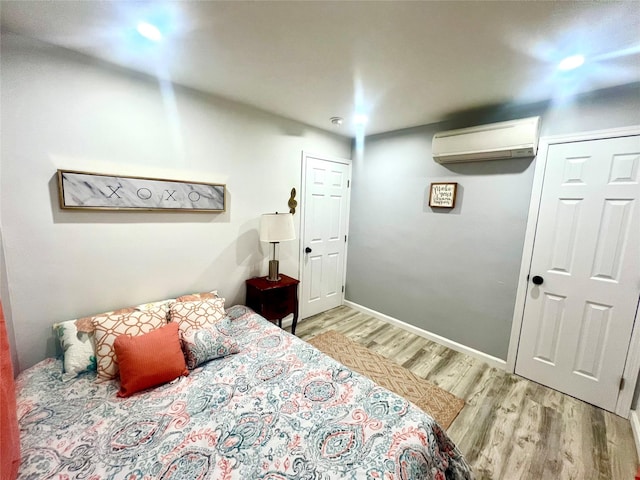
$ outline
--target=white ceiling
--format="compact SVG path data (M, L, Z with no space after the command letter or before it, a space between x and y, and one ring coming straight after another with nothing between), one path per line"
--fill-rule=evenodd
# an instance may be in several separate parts
M1 1L2 31L11 31L93 56L134 70L169 78L177 83L251 105L343 135L354 136L353 114L359 112L369 115L366 135L440 121L454 112L505 102L525 103L640 81L640 2L538 1L441 1L335 2L323 1L275 2L153 1ZM143 19L158 24L166 34L161 44L151 44L135 34L136 23ZM559 60L572 53L585 53L588 61L576 71L562 73L556 68ZM345 117L344 125L338 129L328 122L331 116Z

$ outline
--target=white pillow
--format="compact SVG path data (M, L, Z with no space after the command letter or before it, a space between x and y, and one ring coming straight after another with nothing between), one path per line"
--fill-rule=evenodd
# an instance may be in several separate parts
M54 330L64 352L64 359L63 363L64 369L63 376L63 380L69 380L86 371L96 371L97 365L95 350L95 341L93 333L78 332L75 324L76 320L71 320L59 323L53 325Z

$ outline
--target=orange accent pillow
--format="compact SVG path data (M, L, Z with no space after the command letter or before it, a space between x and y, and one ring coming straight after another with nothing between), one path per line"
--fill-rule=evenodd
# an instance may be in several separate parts
M166 383L182 375L188 375L187 369L178 334L178 324L172 323L140 336L119 335L114 342L114 348L118 359L121 385L117 396L126 397L134 393L148 388Z
M2 306L0 301L0 426L0 442L2 449L0 456L0 478L5 479L16 479L21 462L20 430L16 413L16 393L10 348Z

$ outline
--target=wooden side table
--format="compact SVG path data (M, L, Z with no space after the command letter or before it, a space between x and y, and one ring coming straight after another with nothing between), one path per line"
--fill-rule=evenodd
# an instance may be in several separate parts
M279 327L282 327L282 319L288 315L293 313L293 320L291 329L291 333L295 335L295 330L298 318L298 296L297 292L298 288L299 280L280 274L281 279L276 282L269 281L264 277L257 277L246 280L246 305L265 318L274 323L277 319Z

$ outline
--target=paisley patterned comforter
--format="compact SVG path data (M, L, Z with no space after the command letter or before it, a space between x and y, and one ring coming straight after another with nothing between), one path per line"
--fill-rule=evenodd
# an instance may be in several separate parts
M20 374L17 382L22 451L21 479L182 479L186 480L207 479L277 480L298 479L468 479L473 477L456 447L432 419L405 400L344 367L306 343L272 325L246 307L238 306L228 309L242 352L212 361L173 382L124 399L116 397L118 382L95 384L95 374L85 374L70 382L61 382L61 361L48 359Z

